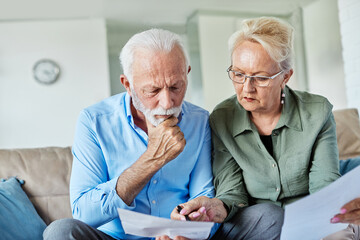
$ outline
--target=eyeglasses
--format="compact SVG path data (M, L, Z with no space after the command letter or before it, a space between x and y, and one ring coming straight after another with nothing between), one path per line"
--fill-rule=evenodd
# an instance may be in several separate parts
M246 78L249 78L251 83L257 86L261 87L265 87L269 86L270 81L278 76L282 73L283 73L283 70L282 70L274 75L269 77L267 76L248 76L239 72L235 71L230 68L233 66L230 66L227 70L229 78L234 82L241 84L244 84L246 80Z

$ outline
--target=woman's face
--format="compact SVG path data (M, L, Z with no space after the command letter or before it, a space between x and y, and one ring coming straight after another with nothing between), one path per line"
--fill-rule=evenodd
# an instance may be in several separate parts
M280 111L280 101L281 89L284 88L286 83L290 77L289 74L282 73L274 79L270 79L270 84L266 87L260 87L253 84L248 77L245 82L246 83L241 84L233 82L239 103L248 111L260 113L270 113ZM232 70L237 71L248 76L272 76L281 71L281 70L277 63L273 60L270 57L261 44L255 42L245 41L237 46L234 50L232 56Z

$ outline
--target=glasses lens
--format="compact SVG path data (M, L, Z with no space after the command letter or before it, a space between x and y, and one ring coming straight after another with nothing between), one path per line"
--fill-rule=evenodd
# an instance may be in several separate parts
M239 83L243 83L244 81L244 75L238 72L230 70L228 73L229 73L229 78L234 81Z
M264 86L268 86L269 84L270 79L268 78L259 77L255 77L253 78L254 82L255 85L263 87Z

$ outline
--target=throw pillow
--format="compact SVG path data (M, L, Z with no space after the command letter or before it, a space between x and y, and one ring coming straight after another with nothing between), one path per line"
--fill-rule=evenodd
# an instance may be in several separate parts
M44 222L37 213L34 207L23 190L20 183L16 178L12 177L10 179L0 182L0 227L1 239L12 239L23 240L33 239L31 240L43 239L42 234L47 225Z
M353 158L348 159L339 161L340 165L339 164L340 174L343 175L349 172L355 168L359 166L360 166L360 155L359 157Z

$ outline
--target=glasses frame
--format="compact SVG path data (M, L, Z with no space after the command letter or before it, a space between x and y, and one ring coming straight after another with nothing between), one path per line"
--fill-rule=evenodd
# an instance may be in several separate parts
M231 66L225 71L227 71L229 79L236 83L243 84L245 83L247 78L249 78L251 83L259 87L265 87L269 86L270 82L269 80L267 84L267 85L262 86L255 84L254 83L254 78L260 77L258 78L264 78L273 80L274 79L282 73L285 71L283 70L269 77L267 76L259 76L261 75L250 76L243 74L237 71L232 70L231 67L233 66ZM231 80L230 72L231 72L235 74L240 74L244 76L244 80L240 82L241 81L236 81L232 79Z

